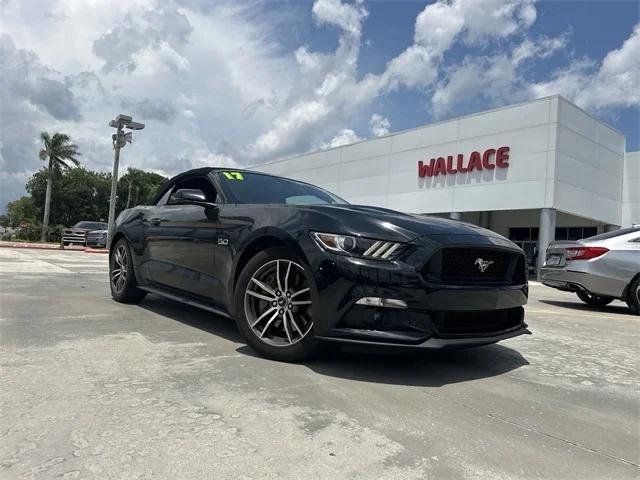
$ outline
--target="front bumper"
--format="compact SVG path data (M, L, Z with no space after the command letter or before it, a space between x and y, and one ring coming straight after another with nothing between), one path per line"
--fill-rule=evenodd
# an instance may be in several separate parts
M86 246L91 247L106 247L106 238L96 238L98 239L87 238L86 242Z
M403 342L391 342L371 341L364 338L353 338L332 336L324 337L316 335L316 338L327 341L364 345L383 345L387 347L395 347L440 350L441 349L460 349L492 344L504 340L525 334L531 334L525 323L523 326L502 334L479 337L453 338L439 338L434 336L429 338L418 344L414 344Z
M86 245L86 232L80 231L73 231L67 230L62 232L61 241L63 243Z
M523 305L527 303L528 289L526 281L520 284L461 285L430 281L420 271L434 250L425 245L417 245L408 256L391 262L363 259L328 253L318 247L301 241L304 250L314 275L315 284L313 313L315 334L320 339L350 343L377 344L423 348L460 348L488 344L530 332L525 324ZM407 309L365 306L356 304L362 297L375 297L404 300ZM481 244L485 241L481 237L464 239L474 245Z

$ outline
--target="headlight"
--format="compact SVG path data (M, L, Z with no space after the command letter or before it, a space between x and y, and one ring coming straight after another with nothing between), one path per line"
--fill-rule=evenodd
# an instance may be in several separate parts
M379 240L367 239L344 235L315 232L311 235L323 248L332 252L362 257L386 260L390 260L398 254L403 244Z

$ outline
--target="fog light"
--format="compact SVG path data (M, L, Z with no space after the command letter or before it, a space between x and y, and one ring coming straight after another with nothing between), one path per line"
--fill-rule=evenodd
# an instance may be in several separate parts
M361 305L372 307L378 307L397 308L406 309L407 305L405 301L397 299L384 298L378 297L363 297L356 302L356 304Z

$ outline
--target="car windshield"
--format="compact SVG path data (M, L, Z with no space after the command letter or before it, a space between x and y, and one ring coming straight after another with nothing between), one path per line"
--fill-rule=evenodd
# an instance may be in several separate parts
M246 204L287 204L300 205L323 204L346 204L346 201L318 187L292 180L257 173L239 172L220 172L219 176L221 180L231 192L237 203Z
M106 230L108 227L106 223L97 222L81 221L74 225L74 228L78 228L94 230Z
M583 241L589 241L589 242L605 240L623 235L630 233L636 232L640 232L640 228L636 227L630 227L632 228L627 228L615 230L583 239Z

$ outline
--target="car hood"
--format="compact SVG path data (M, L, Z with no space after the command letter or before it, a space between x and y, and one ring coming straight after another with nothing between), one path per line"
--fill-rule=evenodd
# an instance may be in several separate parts
M76 233L80 234L81 233L85 233L89 231L89 229L77 228L75 227L65 228L64 231L66 233Z
M87 233L91 234L107 234L108 230L92 230Z
M359 205L315 205L311 206L301 207L317 215L325 216L336 233L343 233L405 242L410 241L422 236L447 235L469 235L504 238L494 232L469 223L436 217L408 214L378 207ZM309 228L322 228L323 222L310 222Z

